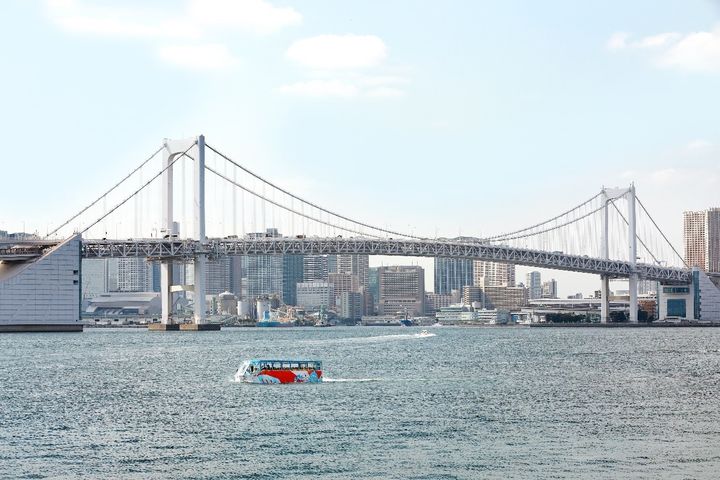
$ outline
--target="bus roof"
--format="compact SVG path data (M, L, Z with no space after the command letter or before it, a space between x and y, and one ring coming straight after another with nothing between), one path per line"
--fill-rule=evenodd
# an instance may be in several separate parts
M319 360L305 359L250 359L249 362L252 363L274 363L278 362L283 363L323 363Z

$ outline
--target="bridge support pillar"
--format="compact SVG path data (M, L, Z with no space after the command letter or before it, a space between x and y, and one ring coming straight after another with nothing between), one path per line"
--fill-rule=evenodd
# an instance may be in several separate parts
M632 323L638 323L638 276L636 267L638 258L637 253L636 215L636 194L634 184L631 184L628 197L628 215L629 257L631 268L631 272L629 276L629 321Z
M632 273L629 278L629 321L632 323L638 323L638 277L637 273Z
M162 261L160 266L161 282L161 300L162 316L161 323L167 325L172 323L173 294L171 288L173 273L173 264L169 261Z
M173 163L196 145L198 153L194 163L194 214L195 237L202 245L206 245L205 225L205 140L203 135L196 138L177 140L165 139L164 143L165 147L163 156L165 169L162 176L162 186L163 190L162 203L162 232L165 238L174 238L178 236L178 232L173 216ZM205 323L206 316L205 291L205 278L207 255L201 251L195 259L194 264L194 322L198 324ZM172 317L173 299L173 264L171 259L161 262L161 287L162 325L174 324ZM188 232L188 227L184 226L183 231Z
M600 245L601 245L600 258L607 260L609 257L609 233L608 210L608 204L609 200L607 190L603 187L601 194L602 210L601 240ZM601 275L601 292L600 319L601 323L609 323L609 277L606 275Z
M205 245L207 242L205 228L205 140L204 135L200 135L197 140L198 155L194 163L194 212L195 234L201 245ZM194 260L194 323L198 324L202 324L206 323L206 282L207 254L201 251Z
M601 275L601 292L600 319L601 323L608 323L609 321L609 281L609 277L606 275Z

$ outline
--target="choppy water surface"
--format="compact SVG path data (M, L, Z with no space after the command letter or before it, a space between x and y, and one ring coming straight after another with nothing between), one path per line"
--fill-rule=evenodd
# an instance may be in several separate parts
M720 471L720 329L529 329L525 328L433 329L434 337L416 338L417 329L359 327L312 329L226 329L220 332L181 332L153 333L142 330L91 330L81 334L17 334L0 336L0 478L232 478L277 479L391 478L404 479L552 478L717 478ZM232 382L232 375L242 359L255 357L323 359L329 382L315 385L262 386Z

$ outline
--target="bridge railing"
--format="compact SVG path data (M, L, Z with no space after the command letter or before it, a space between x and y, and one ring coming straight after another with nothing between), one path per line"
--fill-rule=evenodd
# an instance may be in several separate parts
M617 278L628 277L633 271L633 266L628 261L604 259L536 250L516 248L508 246L433 240L406 240L358 238L295 238L280 237L276 238L242 239L209 239L204 244L194 240L160 239L142 239L122 241L108 240L84 240L83 245L83 257L91 258L132 257L191 259L198 254L206 254L212 258L231 255L273 255L286 254L309 255L336 254L356 254L400 256L463 258L508 263L536 267L605 275ZM635 269L641 278L666 282L688 283L692 273L686 269L645 264L637 264Z

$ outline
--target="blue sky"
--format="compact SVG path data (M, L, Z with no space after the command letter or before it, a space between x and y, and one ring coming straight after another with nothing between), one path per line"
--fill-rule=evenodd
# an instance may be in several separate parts
M2 2L0 101L4 142L0 194L0 229L41 231L80 208L154 149L163 137L182 137L202 133L247 166L349 216L430 235L480 235L509 230L544 219L594 194L603 185L637 184L638 194L677 245L681 238L681 211L718 206L720 181L720 93L720 3L716 1L503 2L186 0L156 2L71 0L38 1L14 0ZM562 294L579 290L561 285Z

